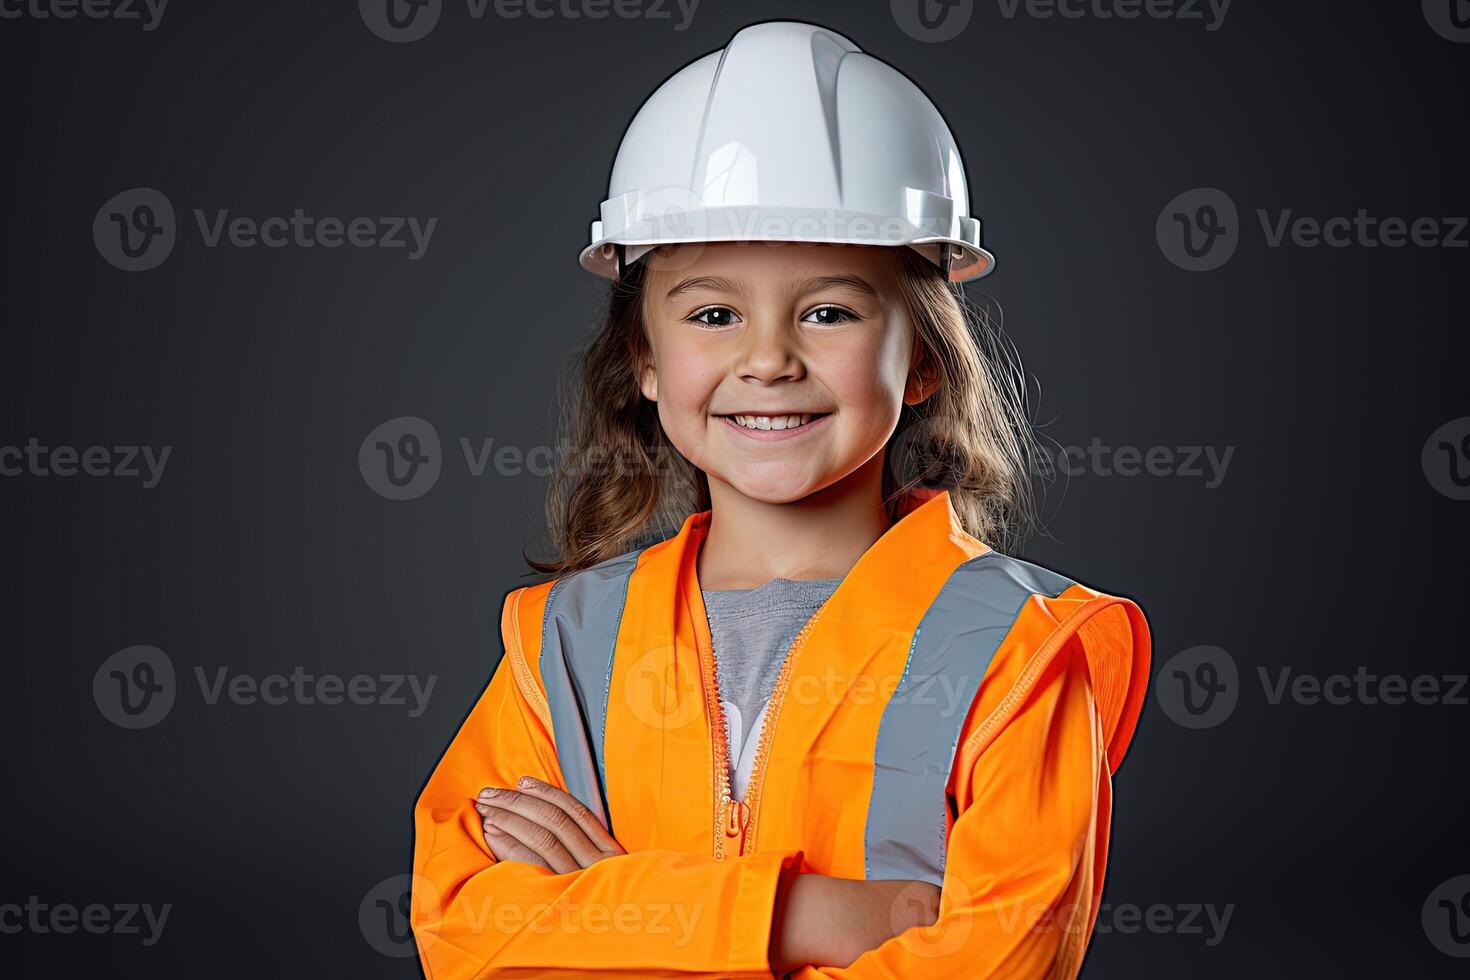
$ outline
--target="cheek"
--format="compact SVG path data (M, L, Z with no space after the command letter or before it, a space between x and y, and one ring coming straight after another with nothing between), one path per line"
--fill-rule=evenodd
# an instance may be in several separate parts
M906 375L907 354L901 339L883 336L838 352L829 360L825 374L838 401L854 413L873 418L896 417L902 402Z
M675 341L665 343L658 362L660 416L668 427L674 427L701 424L710 398L723 374L723 366L715 361L698 343Z

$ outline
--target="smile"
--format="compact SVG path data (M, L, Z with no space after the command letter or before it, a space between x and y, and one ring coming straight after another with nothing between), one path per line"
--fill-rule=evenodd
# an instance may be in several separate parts
M831 413L814 413L810 414L766 416L740 414L717 416L730 428L749 438L767 441L797 437L819 427Z

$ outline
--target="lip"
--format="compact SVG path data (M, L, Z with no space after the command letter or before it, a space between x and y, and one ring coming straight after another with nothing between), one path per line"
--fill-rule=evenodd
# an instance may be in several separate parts
M793 429L770 430L750 429L735 422L732 417L718 416L721 421L736 432L746 437L762 441L774 441L800 437L817 428L831 417L831 412L820 416L803 425Z

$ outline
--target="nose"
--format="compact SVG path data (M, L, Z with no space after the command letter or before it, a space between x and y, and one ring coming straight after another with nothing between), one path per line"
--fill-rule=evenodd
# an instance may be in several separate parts
M736 369L737 376L744 380L762 383L799 379L804 373L804 367L797 349L797 338L792 327L773 317L763 317L750 322L743 336Z

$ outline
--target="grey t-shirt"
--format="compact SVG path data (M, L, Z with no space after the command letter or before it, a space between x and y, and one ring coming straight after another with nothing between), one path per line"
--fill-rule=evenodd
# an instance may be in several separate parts
M774 684L792 641L805 623L840 584L841 578L800 580L775 578L753 589L701 589L711 631L721 700L727 705L725 713L729 729L727 742L735 799L743 799L745 779L738 772L740 759L753 749L761 711L772 695Z

